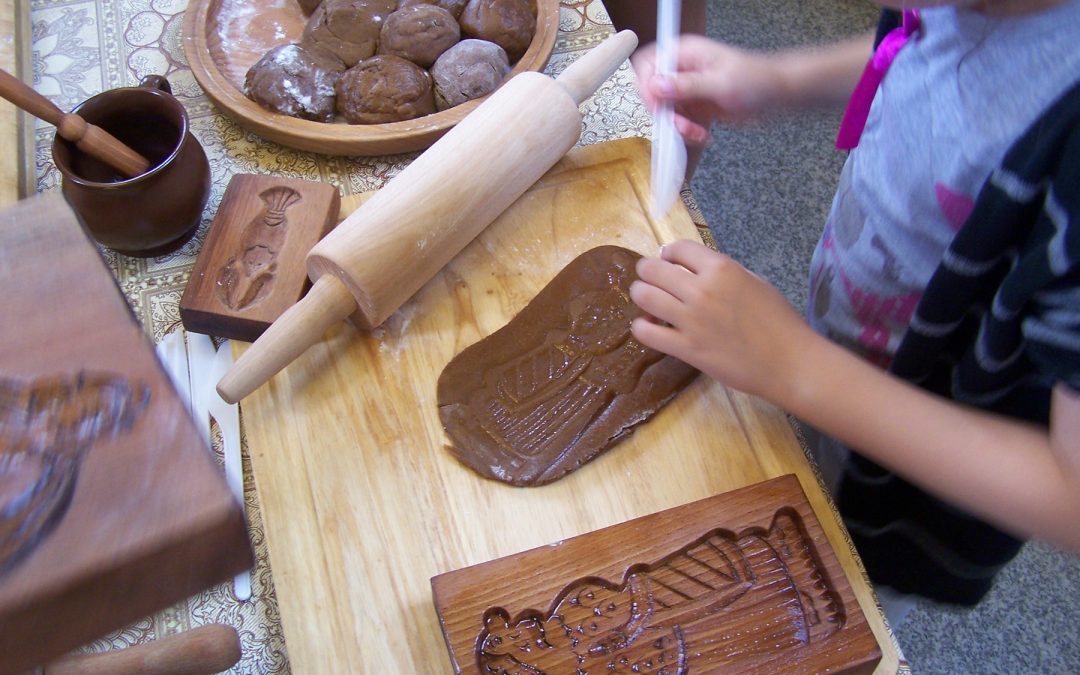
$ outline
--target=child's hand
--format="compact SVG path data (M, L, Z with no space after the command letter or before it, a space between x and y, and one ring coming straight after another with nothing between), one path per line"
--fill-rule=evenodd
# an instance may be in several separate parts
M659 100L670 100L675 104L677 127L688 143L703 144L709 139L708 129L713 121L738 122L753 119L777 104L782 94L783 78L776 60L767 55L735 48L699 35L682 35L678 40L677 74L671 78L656 76L655 44L640 49L631 57L643 98L648 108L654 111Z
M676 357L731 387L768 398L774 402L784 394L796 372L802 346L817 337L781 294L773 287L728 257L697 243L684 240L663 247L660 258L642 258L637 265L639 279L630 286L630 299L652 318L637 318L632 325L633 334L643 344Z

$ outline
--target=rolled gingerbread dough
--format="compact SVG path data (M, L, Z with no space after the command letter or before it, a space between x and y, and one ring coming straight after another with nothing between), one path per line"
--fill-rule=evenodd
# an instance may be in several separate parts
M636 277L634 266L640 255L623 247L603 246L586 252L570 263L506 326L461 352L444 369L438 381L437 396L441 421L452 443L452 452L461 462L483 476L520 486L542 485L558 479L605 452L660 409L697 376L697 369L638 343L630 333L630 322L642 312L629 300L628 287Z

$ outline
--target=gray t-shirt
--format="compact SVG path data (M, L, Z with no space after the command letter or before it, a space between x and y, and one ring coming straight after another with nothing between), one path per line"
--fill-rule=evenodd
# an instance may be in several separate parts
M1070 0L1050 10L1016 17L988 17L967 9L944 7L921 10L921 28L897 54L875 97L858 147L848 156L822 237L812 259L807 316L814 329L882 366L889 364L923 291L952 238L966 220L980 188L1012 144L1051 103L1080 78L1080 44L1076 41L1080 17L1080 0Z

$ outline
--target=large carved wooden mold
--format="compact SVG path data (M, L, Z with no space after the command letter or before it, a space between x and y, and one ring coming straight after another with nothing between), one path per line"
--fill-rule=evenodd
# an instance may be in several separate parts
M455 672L529 675L639 673L662 675L730 672L871 672L881 658L880 649L796 477L785 476L511 556L433 577L433 596Z
M251 566L252 557L242 513L213 458L172 386L114 280L60 194L30 198L0 212L0 321L4 339L0 341L0 672L24 672L124 624L154 612Z

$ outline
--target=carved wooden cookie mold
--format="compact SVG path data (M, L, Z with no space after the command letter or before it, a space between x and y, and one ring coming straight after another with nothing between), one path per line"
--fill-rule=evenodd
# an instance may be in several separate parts
M142 415L149 402L150 390L146 385L129 383L124 376L81 371L72 376L58 375L26 379L6 376L0 371L0 577L19 563L61 520L69 505L83 457L99 439L106 442L127 432Z
M869 672L881 657L878 646L795 477L788 476L593 532L559 543L435 577L432 581L435 601L456 672L554 674L651 673L657 675L723 672Z
M275 320L302 297L308 284L305 260L307 253L337 222L340 208L340 195L334 186L313 181L261 175L237 174L232 177L213 220L180 303L179 311L184 325L189 331L252 342Z

